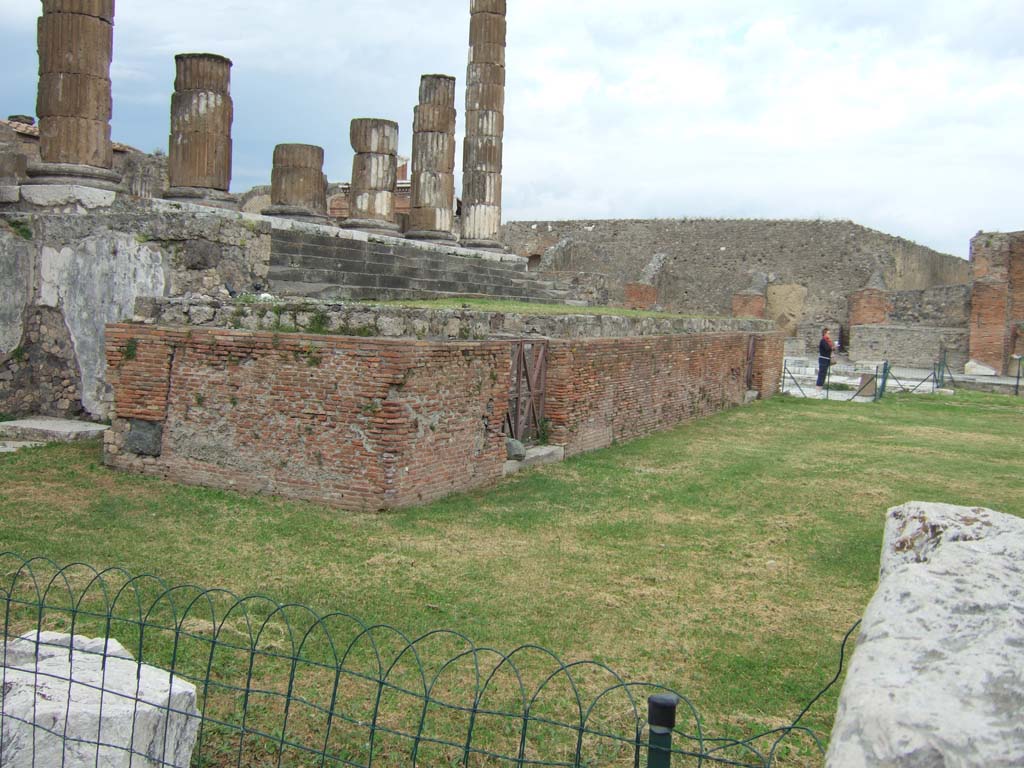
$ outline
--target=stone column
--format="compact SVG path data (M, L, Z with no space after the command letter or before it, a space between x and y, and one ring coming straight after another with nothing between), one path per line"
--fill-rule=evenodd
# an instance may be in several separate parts
M279 144L274 149L271 194L271 206L261 213L266 215L310 221L316 223L325 222L327 213L326 194L327 179L323 172L324 150L318 146L299 144Z
M230 95L230 75L232 61L216 54L180 54L175 57L176 76L171 104L171 128L168 157L169 189L166 198L226 208L237 208L237 199L229 193L232 164L231 128L233 117L233 104Z
M466 91L466 133L464 143L462 209L461 227L463 244L470 247L502 249L498 236L501 223L502 154L503 148L506 24L506 0L471 0L470 47Z
M398 124L388 120L368 118L353 119L350 128L350 140L355 153L349 194L350 198L349 217L341 223L340 227L380 232L399 237L399 227L394 221L394 195L396 186L397 166Z
M110 127L112 108L110 73L113 45L114 0L43 0L43 14L38 21L39 75L36 110L40 120L39 126L41 163L31 163L28 169L29 183L77 184L105 189L117 189L121 176L114 171Z
M412 148L411 208L409 216L409 230L405 236L414 239L445 241L454 241L456 237L453 232L454 208L454 176L456 111L455 106L455 78L444 75L424 75L421 79L418 104L414 113L414 132Z

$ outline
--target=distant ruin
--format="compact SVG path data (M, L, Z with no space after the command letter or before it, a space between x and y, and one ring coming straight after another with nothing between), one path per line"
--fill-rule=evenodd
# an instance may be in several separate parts
M231 191L231 60L212 53L177 55L167 155L147 155L109 140L112 1L98 0L71 14L49 5L39 25L39 127L23 115L0 126L0 412L114 419L107 455L111 465L233 487L253 485L228 457L242 451L254 430L269 437L329 423L355 436L351 455L323 453L312 465L299 436L248 454L254 463L275 457L311 473L306 495L361 509L408 503L492 480L502 465L502 438L545 435L570 452L595 448L777 392L784 350L804 354L824 323L837 327L852 357L926 365L941 355L951 364L1004 373L1021 351L1024 319L1024 233L975 237L970 263L846 222L665 220L501 223L506 24L504 0L471 0L461 204L455 197L455 78L425 74L412 112L412 177L397 152L400 123L375 117L352 119L353 176L345 186L324 177L322 146L279 144L267 161L271 185L240 195ZM346 301L470 297L562 304L558 319L468 308L407 314ZM438 484L426 469L418 482L400 479L416 465L406 450L447 450L456 445L474 452ZM597 319L582 308L597 304L671 310L698 318ZM361 495L334 493L356 460L369 466ZM240 421L242 394L275 405L263 421ZM288 376L319 383L314 395L276 389ZM226 429L231 433L204 453L198 432ZM380 386L344 390L353 379L378 376ZM284 469L276 484L262 490L289 487Z

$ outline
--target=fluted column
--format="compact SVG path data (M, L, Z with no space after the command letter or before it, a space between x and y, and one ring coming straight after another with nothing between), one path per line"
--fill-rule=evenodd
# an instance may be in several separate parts
M327 208L326 201L326 177L323 172L324 150L318 146L302 144L279 144L274 149L271 191L271 206L262 212L267 215L317 222L326 221Z
M412 150L411 204L407 238L453 242L454 202L455 129L456 121L455 96L455 78L444 75L423 75L420 82L419 103L414 112L414 130Z
M40 151L41 163L29 165L30 183L78 184L106 189L116 189L121 176L114 172L110 127L112 108L110 71L113 49L114 0L43 0L43 15L39 18L37 28L39 71L36 112L39 117Z
M233 117L233 104L230 94L230 75L232 62L224 56L205 54L179 54L175 57L176 76L171 104L171 126L168 157L169 189L165 197L220 207L236 207L237 199L229 193L232 165L231 129Z
M466 128L463 157L463 183L461 228L463 244L472 247L502 249L498 240L501 218L506 26L506 0L471 0L470 47L466 89Z
M398 124L388 120L368 118L358 118L351 121L350 138L352 147L355 151L349 195L350 199L349 217L339 225L346 228L383 232L390 235L398 235L399 227L394 221L394 196L397 179Z

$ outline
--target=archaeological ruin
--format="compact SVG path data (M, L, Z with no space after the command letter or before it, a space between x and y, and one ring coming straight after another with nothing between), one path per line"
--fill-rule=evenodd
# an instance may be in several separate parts
M239 194L232 190L232 61L212 52L176 55L167 155L149 155L110 141L113 2L98 2L46 5L39 26L38 117L14 116L0 127L0 412L113 420L105 454L109 465L200 483L302 496L360 510L410 504L495 480L504 470L505 438L545 438L568 454L597 448L778 391L784 355L809 354L822 325L834 326L850 358L929 368L941 357L954 369L1006 374L1024 346L1024 233L977 235L968 262L847 221L678 220L505 222L501 221L506 25L504 0L471 0L460 201L455 195L456 78L441 74L423 75L412 114L411 181L398 151L400 122L376 117L354 117L347 130L354 154L349 182L326 179L323 146L281 143L267 159L271 185ZM493 298L564 306L560 314L390 307L367 302L438 298ZM587 310L601 304L667 313L625 318ZM442 472L426 469L442 453L450 458Z

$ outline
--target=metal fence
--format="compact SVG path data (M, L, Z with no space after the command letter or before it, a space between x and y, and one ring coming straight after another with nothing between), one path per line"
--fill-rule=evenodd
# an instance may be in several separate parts
M820 735L800 724L808 710L840 677L849 632L839 651L838 672L791 725L742 738L714 738L704 733L698 712L684 696L658 685L627 681L606 665L591 661L566 662L542 647L526 645L507 653L476 645L458 632L436 631L413 638L390 626L365 624L347 613L319 615L308 607L188 585L171 587L155 576L134 576L121 569L98 570L82 563L61 566L47 559L0 553L0 572L4 636L3 705L0 709L0 765L11 765L15 726L31 730L32 747L17 765L36 766L45 739L56 739L65 753L95 750L97 766L116 763L100 757L118 754L118 765L172 765L163 743L120 742L98 724L88 738L68 733L66 723L13 711L11 691L15 674L46 675L38 665L17 663L12 646L48 642L42 631L119 640L137 661L140 676L143 662L158 668L171 680L188 681L197 688L197 711L190 713L167 701L155 703L169 717L192 717L199 725L191 766L574 766L758 766L780 765L782 755L817 762L823 750ZM87 651L64 648L73 668ZM109 708L114 694L102 691Z

